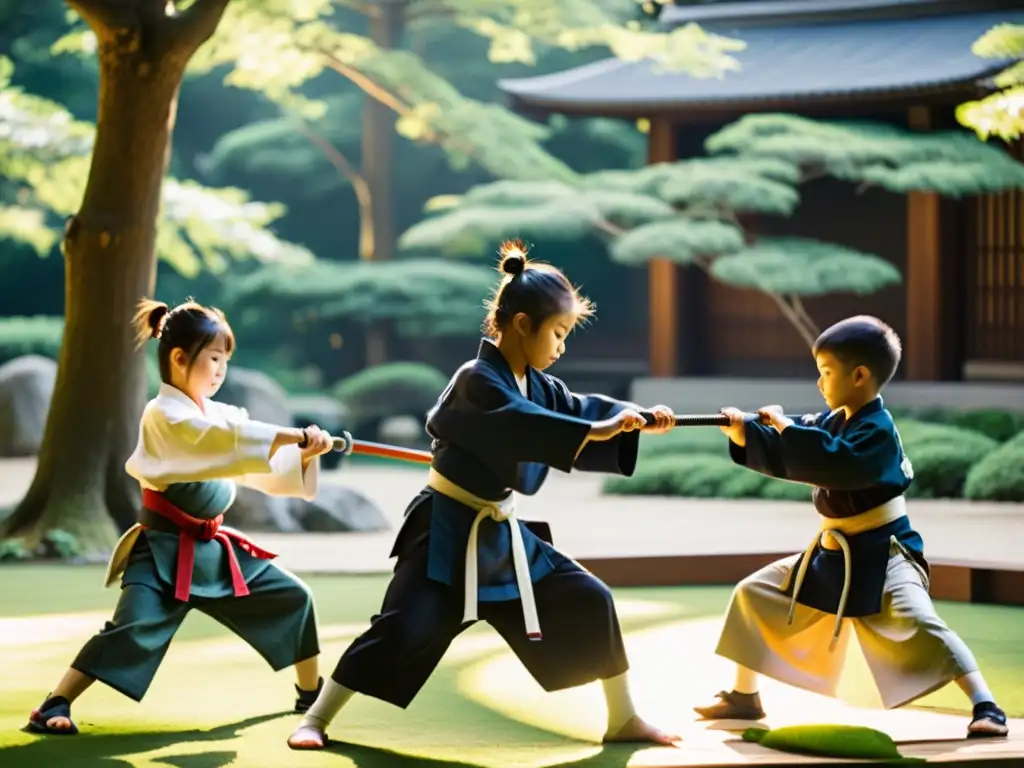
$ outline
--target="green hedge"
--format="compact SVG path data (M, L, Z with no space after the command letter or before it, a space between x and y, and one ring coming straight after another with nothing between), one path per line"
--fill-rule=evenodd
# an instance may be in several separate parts
M991 452L971 468L967 475L964 487L964 497L969 499L1014 502L1024 502L1024 431Z
M958 427L987 436L1000 443L1006 442L1024 430L1024 414L994 409L980 409L961 411L942 409L928 409L914 413L913 417L920 421Z
M640 461L632 477L609 477L604 481L603 492L612 495L672 496L694 498L769 498L781 500L810 500L810 487L760 475L733 463L722 446L722 455L691 453L664 454Z
M334 387L334 395L347 410L352 430L375 430L383 420L397 416L414 416L421 419L432 408L448 383L449 377L433 367L419 363L400 362L373 366L343 380Z
M64 318L60 316L0 317L0 364L25 355L37 355L55 360L58 356L64 328Z
M663 435L641 437L638 466L633 478L609 478L604 485L604 493L618 495L659 495L701 498L756 498L774 500L808 500L811 489L805 485L767 478L732 463L728 455L727 440L718 429L680 429ZM907 496L919 498L984 498L1004 500L1024 500L1024 482L1017 481L1014 472L1005 470L1006 455L1019 456L1018 466L1024 465L1024 434L1001 446L995 437L961 426L901 417L897 422L903 444L913 464L915 477ZM1013 421L1013 414L998 416L996 412L973 412L972 417L989 425L989 431L995 434ZM970 476L982 478L973 480L972 491L965 490ZM987 465L995 468L986 474Z

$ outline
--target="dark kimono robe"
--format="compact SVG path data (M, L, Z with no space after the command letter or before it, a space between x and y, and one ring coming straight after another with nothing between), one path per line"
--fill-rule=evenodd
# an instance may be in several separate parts
M880 397L862 407L847 421L843 410L799 417L781 433L753 417L746 422L746 447L729 442L732 461L766 475L814 486L813 503L820 516L833 519L853 517L882 505L902 495L910 485L914 474L893 420ZM880 613L885 576L893 537L927 572L928 566L923 554L923 541L906 515L881 527L848 537L852 564L850 595L844 614L852 618ZM835 615L844 581L844 553L823 548L820 544L814 549L804 582L798 594L798 603ZM792 578L787 593L792 594ZM801 566L798 559L793 573Z
M433 440L434 470L478 497L494 501L506 499L513 491L530 496L539 491L552 467L565 472L578 470L631 476L636 466L640 432L623 433L608 441L591 442L579 451L594 421L607 419L633 404L598 395L581 396L571 393L562 381L542 372L528 369L528 397L524 397L505 359L492 341L482 340L477 358L461 366L427 417L427 429ZM411 502L391 556L399 556L427 538L429 579L458 588L462 584L469 533L477 512L428 487ZM510 523L486 518L480 524L478 538L479 602L497 602L520 598L512 558ZM570 560L547 541L543 526L517 521L522 531L533 584Z

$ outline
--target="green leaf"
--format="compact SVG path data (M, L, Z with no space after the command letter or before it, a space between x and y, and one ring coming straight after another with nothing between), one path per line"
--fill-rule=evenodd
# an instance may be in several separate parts
M51 252L59 237L57 231L48 225L44 211L18 206L8 206L0 205L0 237L7 237L27 244L34 248L39 256L45 257Z
M611 246L611 257L618 262L633 265L643 265L653 259L667 259L680 264L689 264L702 257L712 257L733 252L743 247L744 239L741 230L737 226L714 220L692 220L679 217L669 220L653 222L636 228L615 239Z
M963 103L957 107L956 116L959 123L975 131L981 140L996 137L1008 142L1016 140L1024 134L1024 86L1017 86L989 96L980 100Z
M972 45L972 51L976 56L993 59L1014 58L1024 58L1024 25L1004 23L997 25L989 30Z
M896 267L884 259L834 244L797 238L765 238L739 252L716 259L710 268L710 274L717 280L734 287L754 289L769 293L805 296L818 296L838 292L845 292L863 295L872 293L890 285L899 284L901 277Z
M48 212L62 218L74 212L80 203L88 176L95 130L91 124L77 121L60 105L9 86L0 90L0 173L9 181L20 185L18 209L8 209L1 225L40 249L61 235L56 227L48 240L37 230ZM187 276L194 276L202 266L215 272L222 271L231 259L249 259L307 264L313 260L313 254L303 247L280 240L268 228L286 210L280 204L252 202L242 190L230 188L210 189L192 181L182 181L166 178L162 188L162 216L157 237L158 254Z
M994 84L1000 88L1006 88L1019 85L1024 85L1024 62L1018 62L997 75L994 79Z
M791 115L765 114L747 116L724 128L706 141L706 148L713 153L731 153L735 157L752 157L781 159L799 166L812 175L824 173L852 183L880 186L893 192L926 191L957 197L1024 187L1024 167L1008 154L969 135L956 131L917 133L887 124L864 122L822 122Z
M614 190L584 189L557 181L537 182L501 181L472 188L452 207L411 227L399 238L399 248L410 251L432 251L444 254L480 254L491 244L512 236L562 241L578 239L590 233L611 227L626 227L675 216L675 212L667 203L647 196Z
M689 161L675 164L672 173L664 179L657 192L658 197L676 206L699 209L713 215L717 213L761 213L790 216L799 203L799 194L795 186L800 171L795 165L770 159L766 162L755 159L748 163L744 159L712 158ZM783 173L782 168L789 169L792 180L781 181L762 175L761 170Z

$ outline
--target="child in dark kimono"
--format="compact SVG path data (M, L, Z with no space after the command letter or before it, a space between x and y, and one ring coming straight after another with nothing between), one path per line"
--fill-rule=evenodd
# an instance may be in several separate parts
M71 735L79 732L71 718L70 705L97 679L138 702L143 698L181 622L193 607L212 617L246 640L276 671L294 665L298 679L296 711L303 712L312 704L322 684L318 669L319 648L312 595L301 581L270 562L274 555L220 522L235 499L235 482L275 495L315 499L318 479L318 456L332 449L332 438L315 426L302 430L252 421L243 409L210 400L221 386L234 345L234 336L223 314L190 301L171 310L163 303L142 301L135 322L141 346L149 337L159 338L160 392L143 411L137 448L126 463L127 472L139 481L143 491L140 521L120 539L107 569L107 587L120 581L121 593L112 619L82 649L56 688L30 717L29 729L38 733Z
M427 417L427 429L433 440L433 460L425 489L410 503L391 555L398 558L394 575L371 627L348 647L317 700L288 742L294 749L320 749L326 745L326 728L356 691L405 709L423 686L456 636L481 618L495 628L545 691L556 691L601 679L609 708L605 741L647 741L669 745L679 739L653 728L637 715L630 697L627 678L628 663L612 596L608 587L514 516L513 492L535 495L552 467L569 473L572 469L630 475L635 467L642 417L636 406L597 395L577 396L563 382L543 372L564 353L567 334L593 310L559 270L544 264L527 263L521 243L508 243L502 248L504 277L490 306L487 331L495 340L483 339L477 358L461 366ZM654 431L666 431L675 423L671 410L659 406Z
M730 438L729 451L735 462L767 475L812 485L814 505L821 519L820 529L805 552L771 564L740 582L733 594L716 652L739 665L734 690L719 693L716 702L695 710L706 719L758 719L764 716L757 687L757 673L815 693L835 697L852 624L886 709L902 706L955 681L973 703L973 718L968 727L968 737L1007 735L1006 716L995 702L968 647L938 616L928 593L929 568L920 535L911 527L903 497L914 475L891 415L883 406L880 393L897 368L901 354L900 342L893 330L875 318L859 316L842 321L823 332L812 349L820 374L818 386L829 410L793 421L777 405L761 409L756 417L726 408L732 424L722 429Z

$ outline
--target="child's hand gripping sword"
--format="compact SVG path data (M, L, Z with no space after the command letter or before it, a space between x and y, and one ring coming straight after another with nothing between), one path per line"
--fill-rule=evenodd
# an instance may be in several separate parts
M430 464L432 460L432 452L354 439L349 432L345 431L341 435L333 438L334 450L347 455L365 455L423 464ZM676 415L674 427L701 426L725 426L729 424L729 418L723 414L709 414L705 415ZM656 422L653 414L643 413L648 424L652 425Z

